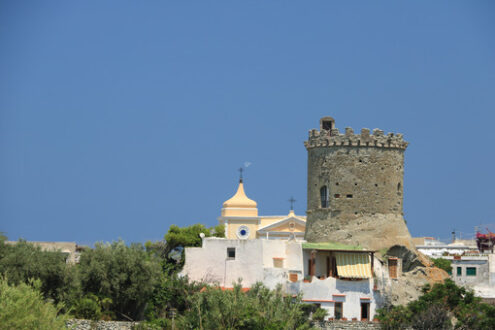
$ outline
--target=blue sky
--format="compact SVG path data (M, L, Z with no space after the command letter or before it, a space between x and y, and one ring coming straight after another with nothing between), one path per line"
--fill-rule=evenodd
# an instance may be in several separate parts
M290 196L296 197L295 213L304 214L306 206L306 151L303 145L309 129L317 127L320 116L334 116L338 128L375 128L402 133L411 144L406 152L404 191L405 217L412 234L448 238L453 228L466 235L473 234L474 225L495 223L494 193L495 133L495 3L491 1L417 1L411 2L277 1L1 1L0 14L0 229L11 239L74 241L83 244L120 239L134 243L161 239L171 224L184 226L199 222L211 226L216 225L222 203L235 192L240 165L251 162L245 173L247 195L257 201L261 215L287 214Z

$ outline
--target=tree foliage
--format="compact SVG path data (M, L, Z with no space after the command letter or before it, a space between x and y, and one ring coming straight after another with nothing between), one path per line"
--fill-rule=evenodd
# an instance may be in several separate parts
M67 319L67 314L59 313L62 308L46 301L40 291L41 284L41 280L32 280L27 284L22 282L17 285L10 285L5 277L0 277L0 328L5 329L44 329L48 330L57 329L66 329L65 322Z
M495 329L495 307L481 302L480 298L475 297L473 292L469 291L462 287L457 286L452 280L447 280L441 284L436 284L432 287L426 285L423 289L423 296L405 306L391 306L378 310L378 317L381 321L384 329L395 329L409 326L415 329L451 329L453 324L456 329Z
M434 266L439 268L445 271L450 274L451 274L452 268L451 264L452 264L451 260L440 258L433 258L432 260L434 264Z
M216 237L224 237L225 233L224 225L218 225L212 228L208 228L201 224L195 224L187 227L179 227L175 225L171 225L168 231L164 237L168 247L169 251L179 246L186 247L196 247L201 246L201 242L200 233L205 234L205 237L215 236Z
M81 285L83 292L92 293L100 300L107 298L112 302L111 309L118 319L128 319L137 320L141 318L147 301L151 297L155 284L160 276L160 264L157 258L147 253L141 244L132 244L127 247L123 241L119 241L109 244L97 243L94 249L86 250L81 254L79 268Z
M178 322L181 328L188 329L284 329L309 329L309 324L302 310L300 297L286 297L279 286L276 290L270 290L259 283L253 286L248 292L243 292L240 284L236 284L232 290L223 290L213 287L208 287L190 297L191 308L178 318Z
M28 283L29 279L39 279L41 284L40 288L45 297L53 300L57 303L63 300L61 297L72 282L71 273L66 262L66 255L61 252L53 251L43 251L38 247L23 240L19 240L16 244L5 244L5 240L0 240L0 274L3 274L8 280L12 284Z

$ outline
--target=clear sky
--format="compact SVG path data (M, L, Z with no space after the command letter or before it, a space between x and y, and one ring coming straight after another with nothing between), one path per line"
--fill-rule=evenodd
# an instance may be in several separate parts
M251 163L244 173L247 196L257 201L261 215L288 214L290 195L296 199L295 212L304 215L306 207L306 151L302 143L323 115L333 116L339 129L349 126L358 131L363 127L402 133L410 143L406 153L404 192L405 215L411 234L448 238L453 228L466 235L473 234L474 225L495 223L494 193L495 183L495 1L8 1L0 1L0 230L13 240L75 241L82 244L119 239L134 243L161 239L172 223L182 226L198 223L215 226L223 202L235 193L240 165Z

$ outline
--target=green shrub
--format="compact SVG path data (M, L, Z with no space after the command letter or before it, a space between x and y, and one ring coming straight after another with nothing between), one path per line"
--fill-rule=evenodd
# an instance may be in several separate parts
M328 311L324 309L320 308L318 308L313 312L312 317L312 319L316 321L323 321L325 317L328 313Z
M0 279L0 327L3 329L38 329L43 330L62 329L66 329L65 324L67 317L65 314L58 314L62 306L55 306L51 303L45 301L40 291L41 280L30 281L30 284L21 283L17 286L13 285L9 285L7 280L2 276Z
M79 299L74 305L73 308L72 313L76 318L94 320L99 320L102 314L100 305L97 297L93 294L89 294Z
M441 258L432 258L432 260L434 264L434 266L444 270L449 274L451 274L452 271L451 260L449 260Z

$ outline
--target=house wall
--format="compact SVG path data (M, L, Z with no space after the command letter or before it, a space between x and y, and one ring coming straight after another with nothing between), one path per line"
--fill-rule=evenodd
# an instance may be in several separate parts
M299 289L303 294L303 300L309 303L317 303L321 304L321 308L328 310L327 318L335 316L335 302L343 302L343 316L349 320L353 318L361 319L361 302L370 302L370 319L373 319L376 313L377 303L380 299L377 292L373 291L373 279L357 281L342 280L330 277L322 280L313 277L311 283L296 283L300 285ZM365 300L360 298L370 298Z
M495 286L495 254L489 254L489 261L488 259L489 265L489 283L491 286Z
M484 256L478 257L463 257L459 260L452 260L452 277L457 284L462 285L468 285L489 284L490 279L490 275L488 261L488 257ZM469 267L476 268L476 276L471 276L467 275L467 268ZM457 273L457 267L461 267L462 271L460 277Z
M263 281L263 269L262 246L260 240L236 240L208 238L203 239L203 246L195 248L186 248L185 253L185 263L181 275L187 275L191 280L217 284L221 286L232 287L234 282L241 278L243 287L251 286L257 281ZM227 258L227 248L231 247L236 248L236 252L235 259L231 260Z
M301 266L302 254L301 244L293 241L271 240L236 240L212 238L204 238L202 247L186 248L185 253L185 263L181 275L187 275L192 281L204 281L226 287L232 287L234 282L241 278L243 287L249 287L261 280L268 287L274 289L278 283L285 284L288 279L288 269L302 272ZM235 260L227 259L227 248L236 248ZM274 258L283 258L283 268L274 267Z

